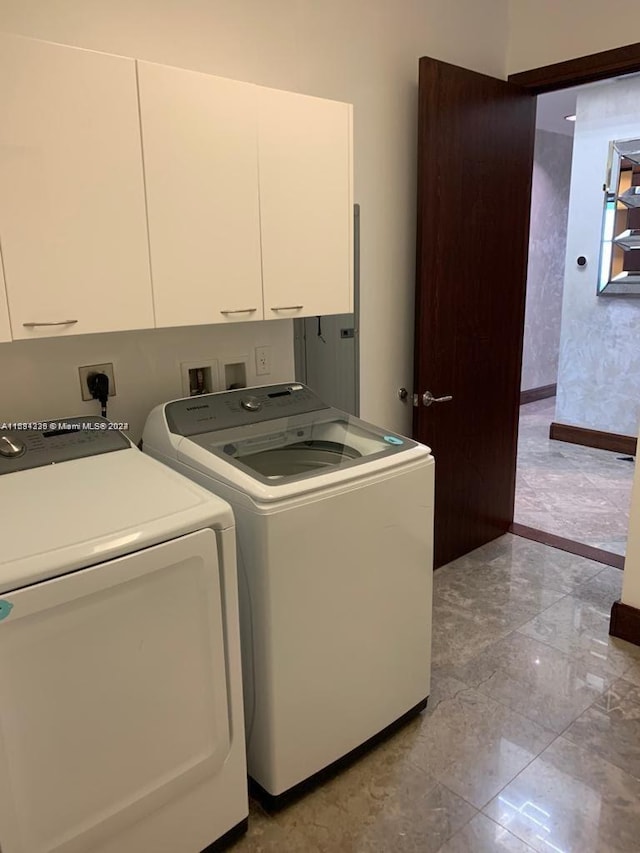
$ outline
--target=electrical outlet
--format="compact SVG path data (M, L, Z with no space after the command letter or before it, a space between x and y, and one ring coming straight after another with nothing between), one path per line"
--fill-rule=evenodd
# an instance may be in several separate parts
M82 400L89 401L94 399L88 387L87 380L88 376L93 373L105 373L109 379L109 398L116 396L116 390L113 363L106 363L78 367L79 373Z
M256 375L268 375L271 371L271 349L269 346L255 347Z

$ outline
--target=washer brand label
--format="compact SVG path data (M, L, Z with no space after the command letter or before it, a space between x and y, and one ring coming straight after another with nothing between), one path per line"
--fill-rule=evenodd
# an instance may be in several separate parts
M14 605L10 602L5 600L0 600L0 621L6 619L10 614L12 610Z

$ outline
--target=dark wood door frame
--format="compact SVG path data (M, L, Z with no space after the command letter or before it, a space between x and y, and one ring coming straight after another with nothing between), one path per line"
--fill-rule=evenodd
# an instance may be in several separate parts
M599 81L627 74L640 72L640 42L629 45L509 75L508 80L533 94L538 95ZM624 559L615 554L602 551L604 558L600 560L618 568L624 568ZM539 531L530 531L528 535L522 525L512 524L512 529L520 535L540 541L540 535L547 536ZM563 549L587 556L580 551L585 547L578 543L563 540L567 546Z
M508 80L536 95L590 83L640 71L640 42L617 48L510 75Z

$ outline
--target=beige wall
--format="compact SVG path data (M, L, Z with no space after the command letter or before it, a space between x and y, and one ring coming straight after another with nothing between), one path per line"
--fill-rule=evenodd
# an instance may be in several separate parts
M63 337L57 340L20 341L0 345L0 421L36 421L100 413L98 402L81 402L78 366L113 363L116 394L108 403L108 415L114 422L130 423L129 433L134 442L140 439L147 413L160 402L184 396L181 363L217 361L220 377L224 381L224 365L246 360L247 385L290 381L293 369L289 320L221 327L205 326ZM272 373L267 377L256 377L253 349L256 345L271 347Z
M626 0L520 0L509 0L510 32L508 58L508 73L514 73L610 49L638 41L637 32L640 27L640 5Z
M419 55L427 54L496 76L504 76L507 38L507 0L366 0L24 0L0 0L0 30L186 67L233 78L354 103L355 198L361 205L361 270L362 292L361 345L362 416L398 431L409 431L411 412L396 399L397 386L412 387L413 314L416 172L417 72ZM9 375L6 368L16 360L6 354L14 344L0 346L1 407L14 420L25 416L24 373L34 358L50 359L60 367L55 373L48 369L46 385L36 370L28 369L31 416L63 415L73 400L58 396L59 384L71 381L71 357L80 363L89 361L95 344L87 338L86 343L61 351L59 340L19 354L23 372ZM145 363L131 361L136 336L122 354L123 369L131 376L130 389L119 402L119 415L138 422L154 399L138 393L145 383ZM275 375L291 372L291 326L287 322L278 332ZM188 329L171 337L171 364L183 359L190 339ZM119 336L105 335L99 347L104 356L118 356ZM156 397L168 396L174 385L170 376L154 383ZM214 327L209 327L212 354L228 346ZM249 334L261 337L257 323ZM248 336L238 331L240 347Z

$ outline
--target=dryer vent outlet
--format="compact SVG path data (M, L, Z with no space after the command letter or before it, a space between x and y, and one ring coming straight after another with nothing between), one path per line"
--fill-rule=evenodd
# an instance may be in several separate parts
M246 362L242 361L240 362L224 364L224 368L225 390L232 390L247 387L247 377Z
M208 366L189 368L188 372L189 378L189 395L194 396L209 393L213 390L212 384L211 367Z
M183 394L185 397L211 393L219 390L218 375L218 364L216 359L209 359L205 357L200 359L188 362L182 362L180 366L181 370Z

